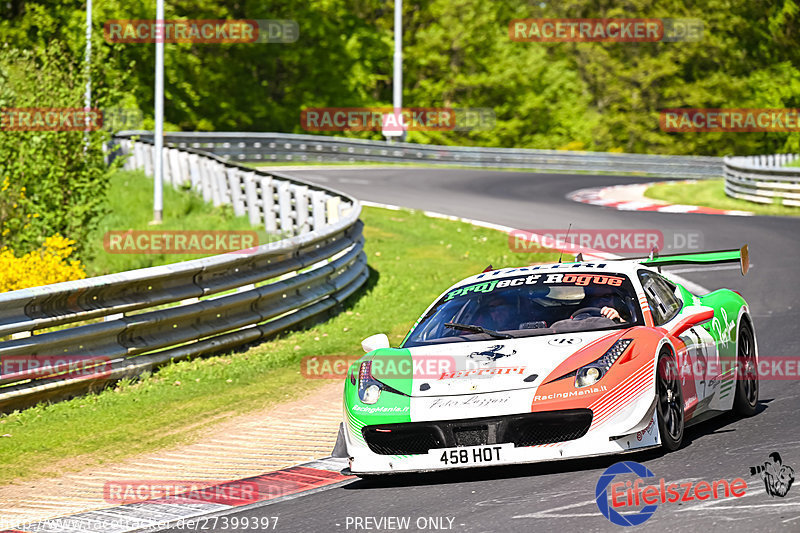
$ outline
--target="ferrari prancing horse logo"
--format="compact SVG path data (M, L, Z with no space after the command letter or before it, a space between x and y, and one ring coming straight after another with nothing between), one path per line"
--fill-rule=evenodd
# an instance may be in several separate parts
M482 356L494 361L502 357L507 357L515 354L517 350L512 350L511 354L504 354L499 351L505 346L501 345L496 345L489 348L488 350L479 352L472 352L469 356L470 358L474 358Z

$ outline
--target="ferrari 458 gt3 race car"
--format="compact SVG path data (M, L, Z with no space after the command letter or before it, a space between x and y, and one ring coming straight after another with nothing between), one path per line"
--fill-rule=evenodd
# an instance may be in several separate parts
M758 396L757 355L755 332L747 303L738 293L724 288L699 297L661 272L662 265L739 262L744 275L748 268L747 247L736 250L600 262L577 262L491 270L469 277L447 289L422 315L398 348L390 348L386 334L373 335L361 343L367 354L349 368L344 391L344 419L337 448L339 454L348 457L352 474L367 475L525 463L636 451L661 446L669 451L679 448L687 425L730 410L747 417L755 413Z

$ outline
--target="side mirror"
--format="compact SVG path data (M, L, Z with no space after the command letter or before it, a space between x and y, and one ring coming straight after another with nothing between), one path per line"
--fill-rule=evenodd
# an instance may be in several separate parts
M376 334L366 338L361 343L362 348L365 352L369 352L378 349L385 348L389 348L390 346L389 340L386 334L380 333L382 334Z
M703 324L712 320L714 316L714 312L713 308L702 306L692 306L686 308L691 312L670 330L670 335L674 336L678 336L693 327Z

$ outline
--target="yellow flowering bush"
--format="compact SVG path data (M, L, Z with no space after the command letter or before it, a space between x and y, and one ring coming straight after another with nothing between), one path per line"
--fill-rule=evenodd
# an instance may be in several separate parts
M60 282L86 278L83 266L79 260L68 260L69 255L73 254L75 241L63 237L58 235L47 238L41 248L18 257L7 247L0 248L0 292L10 291Z

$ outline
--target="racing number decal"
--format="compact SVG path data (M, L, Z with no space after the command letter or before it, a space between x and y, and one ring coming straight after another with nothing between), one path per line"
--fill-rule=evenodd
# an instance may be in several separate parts
M491 447L477 448L469 450L465 449L444 451L441 456L440 461L446 465L455 464L475 463L490 462L500 460L500 454L501 446L495 446Z

